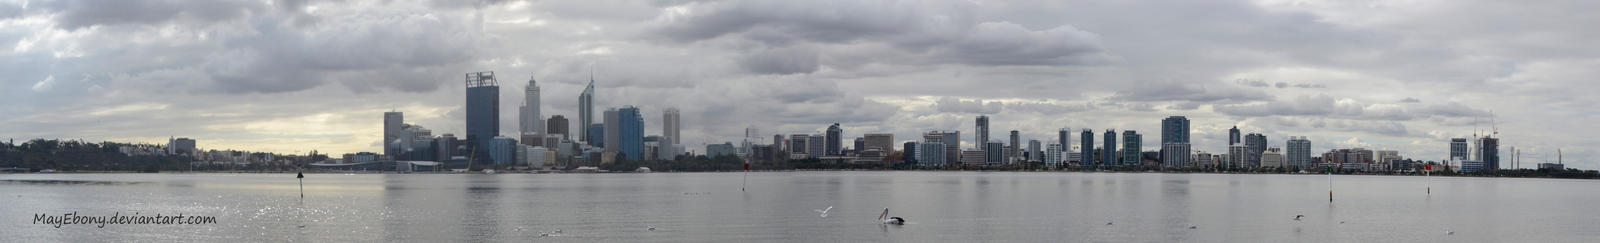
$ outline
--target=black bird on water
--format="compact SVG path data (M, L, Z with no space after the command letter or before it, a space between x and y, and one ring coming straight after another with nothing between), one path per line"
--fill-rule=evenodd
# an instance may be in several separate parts
M1294 220L1299 221L1305 216L1303 215L1296 215L1294 218Z

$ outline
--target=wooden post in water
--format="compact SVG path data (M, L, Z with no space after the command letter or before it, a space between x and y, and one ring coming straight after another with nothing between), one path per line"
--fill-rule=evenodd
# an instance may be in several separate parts
M1332 169L1331 166L1328 170L1329 188L1329 200L1331 204L1333 201L1333 184Z
M749 162L746 162L743 164L744 168L744 173L741 186L741 191L746 191L748 178L748 174L750 166Z

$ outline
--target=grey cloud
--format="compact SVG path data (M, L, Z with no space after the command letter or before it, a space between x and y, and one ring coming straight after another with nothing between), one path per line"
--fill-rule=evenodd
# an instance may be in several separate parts
M653 30L654 35L678 42L692 42L730 36L781 46L804 42L836 44L882 43L903 52L940 62L979 65L1065 65L1097 63L1106 58L1098 35L1063 25L1044 30L1032 30L1010 22L978 22L973 19L970 3L953 2L934 4L915 2L825 1L738 1L687 5L694 7L687 15L667 14Z
M59 27L70 30L101 25L144 24L157 24L179 19L188 19L200 23L206 23L241 18L252 12L258 11L264 7L259 1L231 0L197 1L145 0L94 1L88 0L67 0L42 4L46 8L58 11L55 17Z
M1254 87L1269 87L1270 84L1262 80L1252 79L1240 79L1235 81L1235 83L1247 86ZM1283 83L1280 82L1279 85L1281 87Z
M1289 85L1287 83L1283 82L1278 82L1274 84L1274 88L1275 87L1280 89L1285 88Z
M1407 97L1403 99L1398 102L1405 103L1418 103L1422 102L1418 99L1411 97Z
M1264 100L1272 98L1266 93L1258 90L1248 89L1229 89L1209 88L1203 84L1199 84L1176 82L1151 82L1117 92L1109 99L1120 101L1178 101L1212 103L1231 103Z
M760 51L743 57L739 63L745 70L759 74L780 74L778 75L790 74L809 73L817 71L819 67L818 53L814 49L798 47L787 47Z
M1172 110L1193 110L1197 109L1204 104L1196 102L1181 102L1179 103L1173 104L1166 107L1165 109Z
M1092 105L1088 104L1058 104L1042 102L1014 102L1012 103L1004 103L1004 110L1010 112L1019 112L1045 114L1059 114L1084 111L1093 109Z
M1318 89L1322 88L1326 88L1326 86L1322 84L1294 84L1293 86L1297 88L1318 88Z
M1347 99L1343 100L1324 95L1311 95L1282 100L1249 104L1224 105L1216 106L1214 110L1225 115L1249 117L1290 116L1318 116L1348 119L1401 121L1432 117L1457 117L1488 116L1487 112L1469 107L1462 104L1453 102L1448 104L1420 106L1395 104L1365 104Z
M967 100L951 97L943 97L936 101L934 105L937 111L941 112L964 113L989 114L997 114L1005 108L1005 103L996 101L992 102L985 102L982 100Z

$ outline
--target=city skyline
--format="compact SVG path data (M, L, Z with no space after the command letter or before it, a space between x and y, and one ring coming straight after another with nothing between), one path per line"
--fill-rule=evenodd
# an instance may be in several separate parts
M97 9L120 6L1 5L0 24L20 31L0 33L0 55L7 55L4 95L25 101L1 106L4 139L57 138L161 143L171 136L195 138L201 147L289 153L316 150L326 153L383 152L382 112L403 111L405 122L466 138L463 73L494 70L500 77L497 133L512 138L520 130L517 109L526 79L539 79L542 120L558 114L571 119L568 131L582 132L575 98L592 79L595 85L595 110L637 105L647 135L661 135L657 119L667 107L681 108L681 142L689 149L739 140L747 127L773 134L818 134L838 122L845 139L884 132L904 143L932 130L973 132L975 116L988 115L992 131L1019 131L1021 140L1051 140L1061 128L1103 130L1161 132L1161 117L1186 116L1192 123L1193 152L1227 153L1226 128L1265 135L1268 147L1281 147L1290 136L1308 136L1314 154L1337 148L1397 149L1405 158L1443 160L1451 138L1471 138L1475 130L1499 129L1500 148L1517 147L1529 166L1554 159L1559 147L1581 167L1595 168L1597 129L1585 125L1599 114L1584 90L1594 90L1594 51L1577 44L1595 32L1561 14L1526 16L1488 10L1503 8L1569 13L1594 9L1590 4L1483 6L1462 2L1427 2L1378 6L1378 10L1332 3L1219 2L1185 3L1187 8L1229 13L1226 20L1174 13L1143 19L1095 13L1102 10L1171 11L1150 2L1124 6L1078 3L1048 6L955 2L883 6L853 2L797 6L783 2L721 2L666 4L625 3L604 14L578 16L572 3L497 2L489 5L395 2L392 8L364 8L364 2L309 4L218 3L216 15L196 15L206 9L130 1L175 10L150 17ZM879 18L891 12L915 21L954 16L947 27ZM1518 26L1455 24L1446 12ZM840 19L818 22L803 14L856 8ZM1155 37L1119 26L1146 27L1181 38ZM962 149L977 148L973 135L963 135ZM1161 149L1152 137L1140 144L1144 151ZM1219 22L1241 24L1244 29L1216 29ZM1001 50L975 49L1007 42ZM831 28L867 23L862 29ZM1538 36L1530 39L1480 34ZM164 27L181 33L158 35ZM741 25L716 24L731 18ZM140 39L110 44L107 39Z

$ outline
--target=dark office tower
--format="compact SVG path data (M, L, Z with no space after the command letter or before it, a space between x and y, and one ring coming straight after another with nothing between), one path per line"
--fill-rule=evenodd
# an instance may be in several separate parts
M644 160L643 151L644 128L643 117L638 108L631 106L625 106L617 110L617 120L618 122L617 129L620 133L616 136L618 140L618 145L616 150L629 160L634 161Z
M604 133L605 129L605 124L592 124L586 129L585 129L589 143L590 146L603 148L606 146Z
M861 137L856 137L858 138L855 138L853 143L852 150L853 151L858 154L865 149L865 139Z
M1245 161L1246 168L1256 168L1261 166L1261 159L1262 155L1266 150L1267 144L1267 140L1264 135L1256 133L1252 133L1245 136L1245 140L1244 143L1247 150Z
M1094 152L1094 134L1092 130L1086 128L1082 130L1080 137L1081 141L1080 154L1080 166L1088 167L1097 165L1096 161L1097 159Z
M1240 130L1236 127L1238 126L1235 126L1230 129L1229 130L1229 146L1240 143Z
M841 155L842 140L842 129L840 128L838 123L834 123L827 128L825 136L825 144L826 148L825 149L826 155L832 156Z
M1014 150L1011 150L1011 154L1006 154L1015 160L1021 160L1026 157L1021 156L1022 152L1022 146L1020 138L1020 133L1016 130L1012 130L1009 134L1009 146ZM1012 163L1015 161L1007 161L1007 163Z
M1122 157L1122 165L1141 165L1142 161L1142 135L1138 134L1135 130L1123 130L1123 141L1121 157Z
M560 134L563 140L570 140L569 126L568 121L564 116L559 115L555 115L546 120L547 127L545 131L550 134Z
M1069 142L1070 134L1070 130L1067 128L1062 128L1058 130L1058 139L1057 144L1061 144L1061 151L1065 152L1070 150L1070 140Z
M1101 160L1103 164L1116 165L1120 165L1117 146L1117 133L1112 129L1107 129L1104 134L1103 149L1101 156L1103 156Z
M918 146L917 142L905 142L903 145L903 151L902 156L905 161L912 164L918 164L915 158L917 146Z
M987 150L983 145L989 142L989 116L981 115L976 118L975 135L975 144L980 146L976 149L981 150Z
M478 72L476 73L467 73L465 77L466 91L466 126L468 144L475 148L474 159L481 161L489 161L489 141L498 136L499 120L499 88L498 83L494 76L493 72Z
M1162 144L1171 143L1190 143L1190 120L1183 116L1171 116L1162 120L1161 141Z
M985 164L999 164L1004 163L1004 159L1005 157L1003 153L1005 147L1003 143L997 142L987 142L982 145L985 156Z
M1484 137L1479 139L1476 154L1477 158L1475 159L1483 162L1484 170L1497 170L1501 168L1499 163L1498 148L1498 139L1491 137Z

